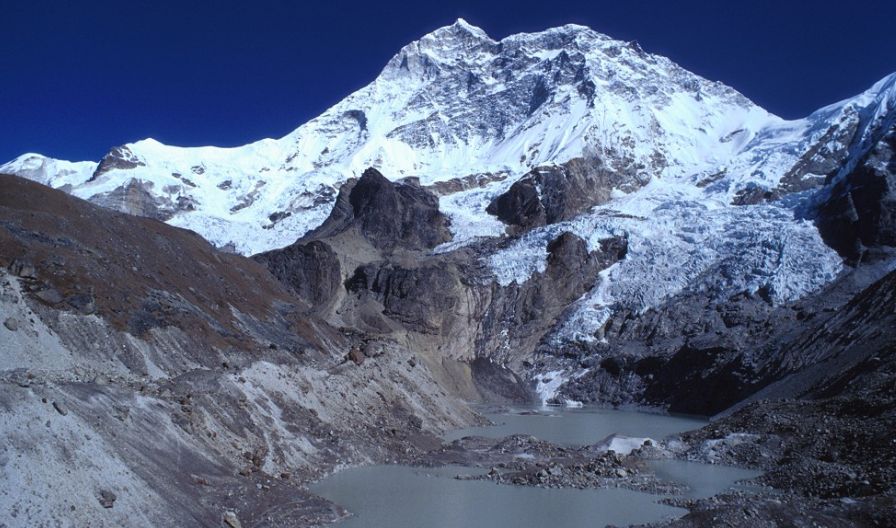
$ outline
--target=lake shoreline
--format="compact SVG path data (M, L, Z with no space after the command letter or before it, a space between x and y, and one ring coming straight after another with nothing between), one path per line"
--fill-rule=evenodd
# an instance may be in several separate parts
M338 500L339 490L334 494L326 488L328 479L345 480L360 488L366 487L346 477L345 472L390 472L406 470L423 474L439 473L441 479L450 478L459 481L496 483L500 488L515 489L549 490L553 493L583 491L595 492L610 491L618 496L614 501L635 500L641 503L637 510L666 505L663 499L688 497L687 484L657 478L650 466L650 461L668 459L674 454L661 445L663 435L657 440L612 434L605 437L588 436L589 430L579 429L583 422L610 418L622 423L615 424L631 431L633 426L620 418L643 420L645 424L665 419L669 421L659 428L653 423L652 431L667 430L679 433L691 428L696 420L665 416L655 413L638 413L601 408L570 409L554 408L515 408L503 408L504 413L486 415L493 423L508 419L518 418L538 429L541 421L563 418L569 421L572 435L583 435L594 440L586 444L582 441L561 443L548 442L527 434L502 435L499 423L491 426L493 437L467 435L446 442L439 448L411 458L397 465L350 468L310 485L310 490L338 503L355 501L360 490L343 494L343 501ZM689 511L675 504L675 510L658 509L657 517L651 520L671 520L685 515ZM629 522L650 522L651 518L632 514ZM617 452L610 447L629 446L628 452ZM707 470L721 471L726 468L707 466ZM617 524L626 516L608 519ZM363 514L374 515L369 512L359 512L366 523L372 518L363 518ZM743 472L742 477L754 477L753 473ZM448 432L447 437L457 436L456 432ZM731 479L724 488L735 482ZM576 514L567 510L567 516ZM456 475L444 474L456 471ZM417 478L409 475L402 478Z

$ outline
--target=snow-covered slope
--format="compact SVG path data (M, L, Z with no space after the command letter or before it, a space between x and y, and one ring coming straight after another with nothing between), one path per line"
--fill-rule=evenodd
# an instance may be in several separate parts
M373 82L283 138L264 140L238 148L179 148L148 139L113 149L90 177L90 163L71 164L27 154L0 168L57 187L70 185L73 195L124 208L131 202L115 198L137 189L144 198L139 213L153 205L163 211L157 215L173 224L195 230L219 246L229 244L246 254L287 245L325 219L340 183L373 165L390 178L418 176L424 184L479 173L505 172L515 177L538 165L562 162L578 156L598 156L614 169L633 172L645 180L657 178L697 182L711 180L714 191L729 200L745 189L775 187L822 140L852 140L853 122L873 97L833 106L803 121L787 122L769 114L732 89L690 73L665 58L644 52L636 43L619 42L583 26L570 25L530 34L517 34L496 42L480 29L460 20L402 48ZM480 211L470 211L468 197L445 197L445 205L460 230L486 235L500 228Z
M823 242L814 224L798 214L806 203L824 198L829 187L818 187L822 178L834 181L853 170L856 164L896 123L896 74L892 74L858 96L821 109L803 120L770 124L706 184L697 177L656 178L643 188L630 194L619 193L613 201L575 219L532 231L488 259L500 283L523 282L546 267L546 243L563 231L575 232L597 250L601 239L624 234L630 242L627 258L605 272L601 285L579 301L566 324L557 333L558 339L591 339L615 309L646 310L685 290L706 292L720 300L742 292L764 291L774 304L797 300L831 282L843 268L840 256ZM754 188L780 192L751 205L732 205L733 191Z
M73 162L55 159L34 153L26 153L0 167L0 172L14 174L54 188L63 188L67 190L83 184L90 179L97 167L97 162Z

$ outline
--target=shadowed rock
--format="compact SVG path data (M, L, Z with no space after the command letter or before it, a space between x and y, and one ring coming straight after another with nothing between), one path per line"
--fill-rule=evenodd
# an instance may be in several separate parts
M337 256L330 246L321 241L313 241L306 244L296 243L283 249L269 252L254 256L253 259L267 267L276 278L289 287L304 300L316 307L323 307L334 297L341 284L341 266Z
M544 272L535 274L523 284L499 285L482 257L491 247L475 244L447 253L431 254L426 250L448 239L447 224L433 195L411 183L391 182L371 168L357 181L344 185L332 212L324 224L291 247L256 256L279 278L314 305L333 324L372 334L392 335L397 339L420 339L421 349L438 361L459 360L468 365L467 380L487 390L489 376L476 374L476 358L519 364L530 357L570 304L594 286L601 271L626 256L627 239L619 237L604 240L597 251L590 251L584 239L566 231L546 244L547 260ZM529 399L520 377L500 376L509 386L490 397ZM558 197L551 200L552 219L574 214L577 207ZM586 165L573 162L559 170L557 178L586 176L593 173ZM342 290L335 282L336 270L343 274Z
M854 263L873 256L875 251L896 246L896 130L893 130L860 162L852 172L833 184L832 188L821 191L828 193L826 199L819 204L814 212L817 226L824 240L842 256Z
M614 189L631 191L646 183L633 174L617 172L609 169L598 159L577 158L561 165L536 168L511 186L509 190L496 198L489 205L486 211L518 231L525 231L532 228L571 219L595 206L608 202Z
M135 156L131 150L126 146L119 146L111 149L101 160L90 180L93 181L109 171L119 169L124 170L131 169L145 165L145 163Z
M335 235L356 227L366 240L376 248L388 251L398 248L417 250L432 248L451 239L448 218L439 211L437 197L430 192L414 185L391 182L375 169L370 168L356 181L350 181L341 188L332 212L322 226L305 236L304 240L320 239Z
M28 526L51 525L62 519L76 526L238 526L319 526L343 516L342 510L302 489L303 484L338 465L393 461L440 445L431 432L476 423L474 416L457 400L445 397L425 361L409 363L415 354L392 340L361 339L352 329L331 327L317 315L304 313L295 289L312 298L326 297L327 276L341 286L340 267L321 266L313 276L288 275L282 285L257 261L219 251L192 232L150 219L117 213L25 179L0 174L0 323L0 330L4 360L17 368L0 372L0 406L5 410L0 435L9 440L3 470L13 481L28 483L4 497L10 506L0 513L0 523ZM310 242L283 254L283 262L325 262L335 254L326 244ZM367 358L376 368L355 368ZM33 490L52 489L54 494L34 494ZM340 364L348 352L353 363Z

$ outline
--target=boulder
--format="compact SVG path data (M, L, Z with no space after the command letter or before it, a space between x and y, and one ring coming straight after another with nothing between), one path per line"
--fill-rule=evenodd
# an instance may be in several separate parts
M14 260L8 267L9 271L14 275L24 279L32 280L37 279L37 272L35 267L31 263L18 260Z
M352 362L359 366L363 364L365 360L365 354L358 348L354 348L347 354L346 359Z
M98 498L97 496L99 502L103 508L110 509L114 506L115 501L117 500L117 496L112 492L108 490L104 489L99 491Z
M35 296L40 300L47 304L52 305L56 305L60 303L64 300L63 296L61 295L59 291L53 288L49 288L35 293Z
M66 407L61 402L55 401L52 404L53 407L60 415L65 416L69 413Z
M228 511L223 514L223 521L225 525L229 528L243 528L238 518L235 513L231 511Z

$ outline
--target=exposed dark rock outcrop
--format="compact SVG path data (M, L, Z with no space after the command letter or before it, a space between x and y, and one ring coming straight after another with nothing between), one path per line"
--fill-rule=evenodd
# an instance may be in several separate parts
M833 176L840 168L849 151L848 147L858 131L861 120L854 109L845 110L846 115L836 124L832 124L801 157L797 162L782 178L775 193L779 197L793 192L797 192L819 187Z
M836 396L844 392L858 390L862 383L878 383L881 379L878 375L888 369L892 372L896 363L896 291L896 271L892 271L863 290L835 311L821 314L805 325L791 338L774 347L763 350L761 376L763 388L740 403L763 398L819 398Z
M194 202L186 196L180 196L173 199L160 197L150 192L152 183L136 179L130 179L127 184L108 192L98 194L90 198L91 202L112 210L137 216L141 216L163 221L167 221L180 211L189 211L195 208Z
M336 295L341 284L342 275L340 262L336 254L329 245L320 241L313 241L306 244L298 243L283 249L257 255L252 258L267 267L277 279L288 286L301 298L319 310L325 309Z
M758 297L745 296L719 304L707 303L694 294L677 296L663 306L643 314L632 314L613 319L606 330L610 343L578 353L568 349L553 352L575 357L593 367L587 373L564 388L565 397L582 401L600 401L620 404L638 402L667 407L676 412L711 415L721 412L740 402L759 397L801 398L820 388L848 382L850 374L882 351L896 347L892 331L896 272L877 279L887 266L870 266L843 277L821 292L789 306L773 307ZM603 359L592 365L595 357Z
M893 492L896 479L896 452L893 448L892 432L896 426L896 350L892 331L896 275L891 274L864 291L839 314L835 314L826 324L802 335L786 353L787 371L799 364L803 369L767 387L706 427L682 435L682 444L688 447L681 457L719 464L755 467L764 471L758 482L776 488L766 496L728 494L690 505L691 514L669 526L704 526L721 522L744 526L787 524L817 524L835 526L889 526L896 510ZM739 515L748 510L747 518Z
M626 256L627 242L624 238L612 238L604 241L598 251L589 252L585 241L571 233L565 232L547 244L548 261L544 272L535 275L523 284L513 283L506 287L495 287L492 301L483 315L478 348L484 352L519 368L521 362L530 360L550 330L572 303L596 285L599 272Z
M111 149L101 160L90 180L92 181L98 178L102 175L114 169L131 169L145 165L145 163L135 156L127 146L119 146Z
M858 163L854 169L821 191L822 197L812 213L820 232L826 243L836 250L845 258L855 263L868 258L874 258L877 252L896 246L896 130L893 130L883 139Z
M408 184L398 184L391 182L376 170L371 168L365 171L361 178L342 187L333 210L323 225L306 236L305 240L320 239L340 233L350 228L356 228L368 242L378 249L388 251L398 248L417 250L432 248L451 239L448 218L438 210L438 198L431 193L417 186Z
M465 273L453 263L434 260L420 266L410 267L403 267L392 264L370 264L359 267L347 281L346 286L351 293L372 295L383 307L383 314L399 321L409 329L420 332L440 332L452 321L460 303L460 299L470 285L461 280Z
M487 208L487 212L495 216L503 222L524 229L528 229L546 224L546 215L544 206L541 201L537 184L533 178L524 178L514 183L507 192L497 197Z
M509 190L496 198L488 206L487 211L518 231L523 231L539 226L567 220L609 200L613 189L633 190L644 184L635 174L621 173L608 169L598 158L576 158L562 165L541 167L535 169L512 185Z
M732 200L733 205L751 205L778 200L792 193L821 189L836 175L849 156L849 147L859 131L861 119L855 109L846 109L842 118L839 122L830 125L826 131L814 140L812 144L785 174L781 178L776 186L771 188L755 184L749 184L737 192Z
M474 383L479 389L486 401L500 403L506 402L521 403L532 403L534 399L525 381L516 372L485 357L478 357L470 363L471 371Z
M525 283L501 287L491 281L487 271L477 266L475 261L463 260L470 255L455 255L429 258L415 266L403 266L392 263L373 263L360 266L346 282L346 288L351 294L374 298L383 308L382 313L411 330L445 337L458 332L475 338L475 353L506 361L511 360L518 363L528 356L570 303L593 287L599 272L625 256L626 242L620 238L606 240L599 251L589 252L584 241L571 233L563 233L548 244L548 261L546 269ZM515 353L508 356L507 349Z
M313 304L315 312L323 315L331 324L367 334L415 343L422 355L439 364L457 361L467 366L458 370L446 365L445 376L464 378L457 383L479 385L479 394L464 393L467 398L505 398L528 399L530 393L523 379L514 374L533 354L570 305L595 285L601 271L626 256L627 241L620 237L606 239L595 252L579 237L567 231L546 243L547 260L545 269L522 284L499 285L483 258L501 241L481 241L447 253L432 254L428 249L447 239L447 225L434 197L411 182L391 182L371 168L359 181L344 184L330 217L322 225L291 247L256 256L279 278ZM551 201L557 215L574 214L559 201ZM484 374L493 363L508 371L498 375ZM487 380L502 380L506 386L496 393ZM587 171L585 167L572 162L564 171ZM311 244L319 244L320 250L310 251ZM333 279L341 272L341 285Z
M687 291L644 313L616 313L597 336L608 341L562 347L548 352L553 356L580 362L579 368L590 367L586 374L570 382L564 390L564 397L587 402L623 403L642 402L663 406L676 411L703 414L716 414L756 394L775 394L781 397L801 397L795 386L821 375L810 384L819 388L834 381L825 372L850 372L871 353L894 345L876 338L867 343L865 332L884 334L890 308L853 307L870 289L885 290L887 282L871 285L889 269L886 261L892 257L896 240L896 131L889 132L847 172L842 174L817 192L806 211L814 219L824 240L856 268L848 268L838 280L820 292L787 306L777 307L768 302L764 289L715 301L696 291ZM759 187L739 195L744 204L775 198ZM808 171L822 168L833 178L832 165L819 158L802 167ZM844 312L862 320L848 323L839 319ZM841 346L848 342L857 348L846 354ZM818 336L835 336L831 342Z
M438 196L448 195L470 189L484 187L491 183L504 180L509 177L507 173L500 172L498 173L488 173L468 175L468 176L435 182L425 187Z

